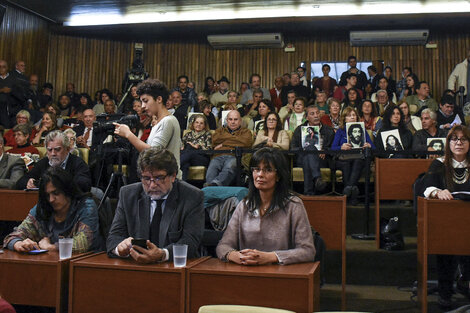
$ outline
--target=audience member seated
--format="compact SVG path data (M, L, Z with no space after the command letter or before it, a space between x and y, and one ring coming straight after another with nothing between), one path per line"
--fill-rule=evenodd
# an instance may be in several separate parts
M75 92L75 87L74 83L70 82L67 82L66 85L66 91L64 94L68 96L70 98L71 104L75 109L79 107L80 105L80 95Z
M210 97L216 90L215 81L213 77L209 76L205 78L205 80L203 92L204 93L206 94L206 97ZM199 98L198 101L199 103ZM206 100L208 100L207 98ZM199 97L199 94L198 95Z
M370 83L374 91L377 90L378 82L379 77L377 69L374 65L371 65L367 67L367 71L369 76L369 78L365 84Z
M255 141L252 147L255 149L263 147L270 147L277 148L283 150L288 150L290 141L288 133L284 130L282 130L282 123L277 113L271 110L267 115L263 122L263 126L257 133Z
M90 149L98 144L97 139L99 138L93 136L93 124L96 120L96 115L92 109L86 109L83 113L83 125L80 125L72 129L75 131L77 137L76 140L78 147Z
M81 158L83 158L82 155L82 153L78 148L76 144L76 132L72 129L69 128L69 129L64 130L63 133L69 138L70 148L70 154L72 154Z
M327 101L327 95L325 91L319 90L317 93L314 104L319 108L320 112L320 117L321 117L326 114L329 114L329 107Z
M329 110L329 114L321 116L321 123L330 127L332 127L335 132L336 132L339 127L340 121L340 116L341 106L340 101L334 98L329 98L327 102Z
M380 77L378 81L378 89L376 90L385 90L387 93L388 97L391 101L392 102L396 104L397 102L397 98L394 92L393 92L388 80L386 77ZM377 95L375 92L371 97L372 102L377 102Z
M306 115L307 120L296 128L293 134L291 144L291 150L297 151L322 150L326 150L330 148L334 138L334 130L330 127L321 123L320 112L316 105L307 106ZM297 166L302 167L304 176L304 195L311 195L323 192L326 187L326 183L321 179L320 167L330 167L328 163L329 160L325 154L309 154L297 153L296 162ZM320 129L315 130L316 126Z
M10 155L4 152L3 138L0 134L0 188L14 189L16 182L24 175L25 171L25 164L21 157L13 155Z
M37 96L37 99L40 107L40 111L45 112L45 109L46 105L53 102L52 95L53 90L53 86L51 83L45 82L47 83L43 84L41 93Z
M425 109L421 111L421 119L422 129L415 132L413 136L412 149L414 151L436 151L432 147L428 147L427 140L429 138L445 138L446 134L444 130L437 128L436 116L435 112L429 109ZM434 155L430 155L430 157L434 157Z
M401 100L404 96L403 97L403 92L407 87L406 80L408 75L412 73L412 69L409 67L403 67L401 75L401 79L396 83L396 93L398 97L399 95L399 100Z
M219 102L227 102L228 98L228 92L230 85L230 81L224 76L222 76L220 80L216 83L218 83L218 90L210 95L210 102L212 106L216 106Z
M301 84L299 75L296 71L291 73L290 85L286 85L282 88L281 97L281 98L283 105L287 104L287 94L292 91L294 91L297 97L303 97L308 100L310 94L309 89Z
M144 113L142 109L142 102L139 100L141 99L137 99L133 101L133 114L137 114L139 118L139 122L136 128L135 135L142 141L146 141L150 134L152 126L153 118L147 114Z
M55 130L49 133L45 139L45 144L47 157L42 158L39 162L37 162L33 169L26 173L16 184L16 189L33 189L38 187L39 179L49 167L60 167L66 170L71 175L72 179L83 192L89 192L91 187L91 178L89 169L85 162L80 158L74 155L70 154L70 143L68 137L60 131Z
M23 156L27 153L40 155L37 148L31 145L30 140L30 135L31 129L25 124L17 124L12 130L14 134L15 146L11 149L6 152L13 154L20 154Z
M430 88L427 82L423 81L418 83L415 89L417 94L406 97L406 100L410 107L410 112L411 114L419 116L422 109L428 108L436 112L438 111L438 104L434 99L430 97ZM416 112L415 110L416 107Z
M35 136L31 142L35 145L42 145L44 142L44 140L49 133L58 130L59 128L57 124L57 118L55 114L47 112L45 112L41 121L40 125L36 129L37 131Z
M57 126L58 128L62 128L64 124L64 120L60 115L60 110L57 105L53 103L50 103L45 106L44 112L47 112L55 115L57 120ZM41 119L35 124L34 125L37 131L41 125L43 113L42 115L41 113Z
M287 92L287 102L278 112L282 122L284 123L286 117L292 113L294 106L295 99L297 98L296 94L294 90L292 90Z
M86 109L93 109L93 103L89 94L87 93L81 93L79 96L79 103L81 107L85 110Z
M342 100L344 100L341 106L342 110L343 111L346 107L350 107L355 109L357 110L362 102L362 99L357 89L355 88L350 88L347 92L346 97Z
M399 98L400 100L410 96L412 95L416 95L416 86L418 86L419 82L419 81L418 77L414 74L411 73L406 76L406 84L404 90L403 88Z
M358 78L355 74L351 73L347 73L345 77L346 83L347 84L338 87L334 92L333 97L342 102L346 96L347 95L347 91L351 89L352 88L357 88ZM359 88L358 87L359 94L362 99L363 94L361 89Z
M306 87L310 90L311 88L311 83L307 78L305 75L306 69L306 68L302 66L298 66L296 70L299 75L300 81L301 84Z
M75 109L72 105L71 100L69 96L65 94L63 94L59 96L59 101L58 99L57 105L59 109L60 110L58 115L63 116L74 117L75 115Z
M251 131L241 126L241 117L239 111L232 110L227 115L226 126L216 130L212 137L212 146L214 150L231 150L237 147L244 148L251 148L253 140L253 137ZM236 170L236 157L232 154L215 154L210 163L206 175L206 181L205 185L216 186L229 186L235 178Z
M331 67L327 64L323 64L322 69L323 77L322 77L318 79L313 83L313 88L311 89L320 88L318 89L326 92L327 98L332 97L336 86L337 86L337 83L335 79L329 76L330 70L331 72ZM320 110L322 109L319 106Z
M215 107L212 109L212 113L217 116L218 120L218 126L224 126L223 122L225 119L222 112L225 111L228 113L228 111L233 110L238 110L242 116L243 114L244 116L244 109L243 105L239 104L238 101L238 94L237 92L232 90L228 92L228 99L226 103L221 103L222 105Z
M349 154L340 155L336 161L337 168L341 169L342 173L344 187L343 192L351 202L352 205L357 205L359 192L358 182L364 170L365 160L361 150L367 148L376 149L370 138L367 131L365 133L360 125L356 126L350 126L348 130L346 128L346 123L355 123L360 121L359 116L356 109L348 107L341 114L340 126L335 135L331 148L333 150L347 150L357 149L361 151L361 153L355 154Z
M96 103L93 108L96 116L105 112L104 107L104 103L108 100L112 100L114 99L113 95L110 90L106 89L102 89L100 92L100 102Z
M34 130L34 135L31 130L27 133L30 133L30 140L34 139L35 131L36 131L31 122L31 116L29 112L25 110L20 110L16 115L16 125L20 125L22 124L33 130ZM8 131L4 133L5 146L9 146L16 147L16 143L13 129L9 129Z
M173 154L167 150L153 147L141 152L137 163L141 181L121 188L118 203L107 241L107 251L110 256L130 257L139 263L153 263L173 260L173 244L188 244L187 255L188 259L199 257L199 246L203 235L204 223L203 192L183 181L177 180L178 165ZM131 243L132 239L146 239L147 250Z
M364 99L370 100L374 91L374 90L373 86L371 82L367 82L364 88L364 95L363 99L366 100Z
M172 91L177 91L181 94L182 98L182 104L189 106L189 110L194 111L198 110L196 95L195 91L192 88L188 87L189 80L187 76L185 75L180 75L178 78L178 86L173 89Z
M205 116L207 125L210 130L215 130L217 127L216 119L211 109L212 108L211 103L205 100L201 102L199 106L199 111Z
M363 90L366 82L367 82L367 78L365 73L359 69L357 67L357 60L355 56L349 56L348 59L348 64L350 68L346 71L341 74L339 85L343 86L347 85L347 79L349 75L350 74L354 74L357 78L357 85L354 86L360 90ZM340 101L343 99L339 99Z
M186 130L188 112L189 113L191 109L191 108L188 103L183 103L183 99L181 93L178 91L174 91L171 93L172 105L174 109L173 116L175 116L179 123L181 131Z
M458 125L466 125L465 120L463 113L459 110L455 110L455 98L449 95L444 95L441 99L439 106L439 110L437 112L437 127L444 130L447 133L453 126Z
M283 106L282 101L280 95L284 84L283 80L281 76L279 76L275 78L274 84L275 86L269 90L270 94L270 98L272 102L276 109L277 113L281 108Z
M259 90L262 92L261 99L270 99L270 93L268 89L263 87L261 87L261 76L258 74L252 74L250 77L249 81L250 85L250 89L246 90L241 97L241 104L248 106L248 105L253 104L254 100L254 94L253 94L255 90Z
M410 114L410 111L409 106L405 99L399 101L398 106L402 111L404 115L404 120L405 124L410 131L414 135L416 131L422 129L421 120L418 116L414 116Z
M302 97L296 97L294 103L293 110L286 118L284 124L284 129L287 130L294 132L295 129L306 121L305 106L306 99Z
M384 76L388 81L389 87L388 89L395 94L396 94L396 82L392 77L392 71L393 73L391 66L387 66L389 65L385 66L383 74ZM396 103L396 101L393 102ZM383 89L385 88L380 88Z
M312 234L307 214L301 199L294 195L289 189L289 174L287 161L284 156L278 149L268 148L263 148L254 153L250 163L252 173L249 177L249 192L246 198L239 203L224 233L223 237L216 248L217 256L222 260L244 265L260 265L276 263L285 265L294 263L309 262L313 261L315 256Z
M425 189L424 196L431 199L450 200L455 199L451 192L456 192L461 191L466 192L470 192L469 167L470 162L469 151L470 130L462 125L455 125L449 132L447 137L444 157L437 158L431 164L428 171L421 181ZM453 287L458 265L460 269L460 274L457 280L457 291L469 297L470 263L470 256L437 255L438 290L439 294L438 304L444 309L450 309L452 306L451 298L453 293Z
M380 116L383 116L385 110L390 106L394 106L395 104L389 100L388 94L387 91L383 90L378 90L376 94L377 94L377 102L375 102L375 104L376 108L379 113Z
M375 140L375 144L378 153L388 153L384 157L395 158L405 158L410 157L409 155L391 154L388 152L401 151L408 151L412 145L412 133L407 127L404 121L404 115L400 108L394 105L395 106L388 106L383 115L383 123L381 128L378 132ZM398 130L399 138L392 134L388 135L387 138L382 138L381 133L391 130Z
M116 114L116 105L114 100L110 99L109 99L104 102L104 113L108 115Z
M259 103L257 111L259 112L256 116L249 120L248 125L248 129L252 130L256 134L257 134L259 130L263 129L265 119L270 112L275 112L275 108L272 103L269 99L262 99Z
M101 238L99 234L99 217L95 202L89 193L83 193L77 185L71 174L59 167L51 167L42 176L39 185L39 199L37 205L31 209L25 220L11 233L4 240L4 246L11 250L22 252L38 249L43 249L51 251L58 251L58 237L74 238L72 250L75 253L81 253L98 249L101 243Z
M249 91L252 93L252 97L244 107L244 112L240 114L244 117L246 123L248 124L249 120L255 117L258 113L258 106L260 102L263 98L263 93L261 90L257 89L258 90Z
M364 100L361 105L359 110L360 122L364 122L365 128L368 131L369 135L375 136L377 132L382 126L382 119L377 113L376 106L369 100Z
M182 178L185 182L188 178L189 166L208 166L210 160L209 155L198 153L198 151L205 150L210 150L212 147L212 136L209 130L207 119L204 114L197 114L192 116L192 122L189 127L190 131L183 135L182 142L182 146L180 156L180 164L182 172ZM206 102L209 105L210 107L210 103Z

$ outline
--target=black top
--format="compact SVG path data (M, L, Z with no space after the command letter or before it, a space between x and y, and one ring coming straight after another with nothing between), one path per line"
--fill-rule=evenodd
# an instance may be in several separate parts
M451 192L458 191L470 191L470 179L468 179L464 182L460 184L454 182L453 186L448 186L445 180L445 167L443 162L436 158L431 164L426 174L422 179L423 191L428 187L434 187L438 188L442 190L447 189ZM468 170L464 168L456 168L455 170L457 175L463 175L465 170Z

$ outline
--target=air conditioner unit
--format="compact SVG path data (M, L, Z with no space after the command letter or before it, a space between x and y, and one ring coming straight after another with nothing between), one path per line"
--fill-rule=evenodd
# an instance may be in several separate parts
M421 29L423 30L399 30L377 31L350 31L350 42L351 46L365 46L410 45L425 45L427 41L429 34L429 30Z
M254 34L237 34L215 35L208 35L207 38L209 43L213 48L218 49L255 48L284 48L283 35L279 33L256 33Z

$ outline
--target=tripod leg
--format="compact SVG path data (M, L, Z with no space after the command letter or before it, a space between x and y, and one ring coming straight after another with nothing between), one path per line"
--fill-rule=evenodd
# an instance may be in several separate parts
M113 183L116 178L115 173L112 173L111 177L104 194L102 198L98 207L98 211L102 206L105 200L109 193L111 187Z

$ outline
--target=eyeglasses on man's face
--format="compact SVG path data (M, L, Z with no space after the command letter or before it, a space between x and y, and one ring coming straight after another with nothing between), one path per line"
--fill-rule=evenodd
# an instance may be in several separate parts
M152 182L157 183L165 180L168 175L168 174L166 175L161 175L153 177L149 176L142 176L141 178L142 182L147 183L145 184L150 184Z

